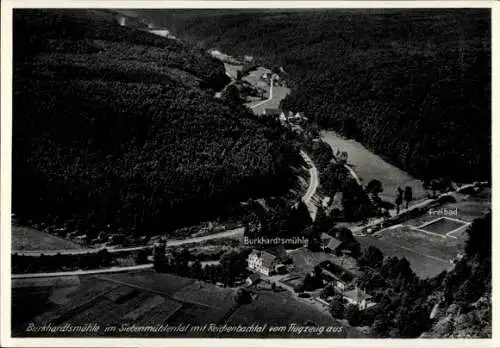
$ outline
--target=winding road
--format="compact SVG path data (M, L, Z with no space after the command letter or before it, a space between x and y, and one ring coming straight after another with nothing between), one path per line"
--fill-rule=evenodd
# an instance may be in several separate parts
M305 193L302 198L302 199L308 208L312 219L314 221L316 217L317 211L317 207L313 199L316 193L317 189L319 185L319 176L318 171L311 158L305 152L301 150L300 154L308 166L309 178L309 185Z
M301 150L300 154L306 163L308 167L309 177L309 185L302 199L308 208L310 214L313 221L315 220L317 212L317 207L314 202L313 198L319 185L319 178L318 171L311 158L305 152ZM252 109L269 102L273 99L273 83L277 75L273 74L270 81L270 90L268 99L262 101L248 108Z

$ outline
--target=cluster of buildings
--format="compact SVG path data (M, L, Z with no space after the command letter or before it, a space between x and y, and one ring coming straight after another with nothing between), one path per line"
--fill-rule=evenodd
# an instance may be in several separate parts
M280 108L266 108L263 113L264 116L272 117L280 122L284 127L288 127L293 131L299 133L303 133L303 126L308 122L308 118L301 112L294 113L291 111L286 112L281 110Z
M358 306L360 310L364 310L375 305L371 296L364 290L360 289L356 286L352 287L355 277L353 274L342 267L332 263L331 261L325 261L317 265L321 268L323 283L330 284L334 287L336 293L341 294L348 304L354 304ZM282 257L280 257L268 251L262 250L253 250L249 255L247 259L248 265L248 269L255 272L246 279L246 285L250 286L259 282L262 277L267 277L275 275L288 273L288 269ZM344 243L338 239L323 232L321 236L321 248L323 252L338 255L345 255L349 253L344 247ZM325 299L315 298L319 301L328 306L332 296Z

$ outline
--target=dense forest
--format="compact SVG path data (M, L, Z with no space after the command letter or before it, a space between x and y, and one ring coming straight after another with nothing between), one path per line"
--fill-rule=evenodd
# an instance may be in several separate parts
M283 108L303 112L322 126L357 140L392 163L419 178L447 177L459 181L489 179L491 170L491 51L490 11L481 9L346 10L276 10L185 10L139 11L158 25L167 27L179 37L205 48L215 48L233 56L252 55L262 64L284 67L293 91L283 102Z
M97 10L15 10L14 15L13 143L13 211L19 219L40 220L50 223L70 222L72 227L93 237L106 225L136 234L165 232L208 219L236 214L243 199L286 193L295 180L290 166L301 162L296 146L287 141L277 125L260 123L247 108L212 97L228 81L223 64L202 51L188 47L178 41L164 38L139 30L120 26L109 12Z

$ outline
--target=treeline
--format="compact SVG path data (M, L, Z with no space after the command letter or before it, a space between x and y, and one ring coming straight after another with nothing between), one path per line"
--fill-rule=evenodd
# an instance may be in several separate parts
M213 88L225 80L223 65L199 51L193 51L171 40L103 21L97 21L85 11L32 10L15 10L14 15L13 149L13 210L21 221L28 219L49 224L69 221L90 238L94 238L104 226L135 234L166 232L218 216L222 218L240 213L240 200L286 192L295 179L290 166L300 160L295 145L288 141L276 125L259 123L246 108L213 98Z
M247 269L247 257L250 250L234 250L224 253L220 258L220 262L215 264L202 265L199 259L191 263L192 257L188 249L183 248L170 255L157 256L154 260L154 267L157 272L173 273L180 276L193 278L213 283L221 283L227 286L232 286L237 281L243 281L250 273Z
M420 178L447 177L458 181L489 179L491 170L491 51L490 11L481 9L389 10L380 10L238 11L189 10L161 11L142 13L157 22L166 25L179 36L208 48L215 47L231 55L247 54L263 59L271 66L283 66L291 80L292 93L283 101L283 109L303 111L311 119L317 120L322 127L334 129L345 136L354 138L399 167Z
M12 255L12 273L15 274L32 273L55 272L81 270L90 270L109 267L113 265L115 261L116 255L110 253L105 249L104 249L97 252L74 255L59 254L53 255L28 256L15 254Z

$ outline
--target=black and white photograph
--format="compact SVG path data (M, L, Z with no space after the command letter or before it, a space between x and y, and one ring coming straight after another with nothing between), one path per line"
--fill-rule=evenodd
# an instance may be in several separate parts
M10 338L71 338L372 339L492 339L492 7L393 7L339 8L283 6L269 9L263 1L252 7L188 8L125 8L118 2L99 7L11 8L11 111L11 136L9 197L8 224L9 245L2 245L2 253L10 259Z

